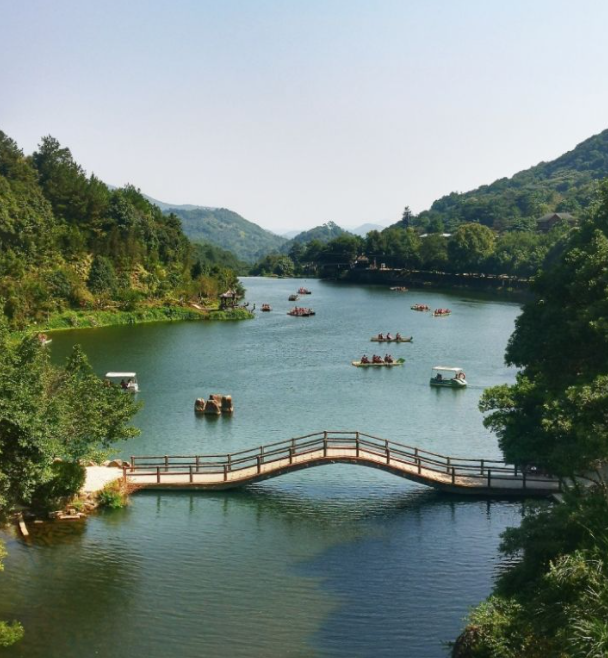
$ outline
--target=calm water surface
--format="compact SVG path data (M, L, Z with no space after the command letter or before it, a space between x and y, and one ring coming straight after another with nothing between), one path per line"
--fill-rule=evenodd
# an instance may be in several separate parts
M227 656L437 657L447 655L443 642L456 636L469 607L487 595L500 564L497 548L502 530L519 522L521 503L452 498L374 469L336 465L294 473L231 493L140 493L126 510L98 515L81 524L37 527L30 543L8 535L9 557L1 579L0 618L18 617L26 627L26 639L5 655L37 657ZM515 304L426 291L401 294L378 288L348 287L316 281L245 279L249 300L273 305L273 312L244 323L170 323L57 333L53 336L52 355L59 362L76 342L82 344L100 375L110 370L137 370L144 408L135 420L143 434L117 450L119 454L226 453L322 429L355 429L452 455L490 458L500 456L495 439L484 430L476 404L484 387L514 380L514 372L503 364L503 352L520 307ZM393 369L356 369L349 362L373 351L369 338L380 331L414 335L414 344L391 345L392 356L405 356L406 366ZM195 417L193 399L216 392L233 394L236 411L232 418ZM463 366L471 386L463 391L430 389L428 381L432 365ZM314 318L289 318L287 296L303 284L314 290L303 302L318 311ZM435 319L408 309L415 301L453 309L452 317Z

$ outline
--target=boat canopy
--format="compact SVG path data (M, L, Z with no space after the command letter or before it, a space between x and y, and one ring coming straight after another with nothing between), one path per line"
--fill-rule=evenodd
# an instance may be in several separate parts
M462 368L456 367L450 367L436 366L432 368L433 370L442 371L457 372L455 373L462 372Z
M134 378L136 377L136 373L134 372L109 372L104 376L107 378Z

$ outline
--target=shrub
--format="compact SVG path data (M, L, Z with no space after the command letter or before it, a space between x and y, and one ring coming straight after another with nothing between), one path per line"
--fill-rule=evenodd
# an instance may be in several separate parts
M119 509L125 507L128 503L128 497L124 485L120 480L108 483L97 495L97 500L100 507L104 507L110 509Z

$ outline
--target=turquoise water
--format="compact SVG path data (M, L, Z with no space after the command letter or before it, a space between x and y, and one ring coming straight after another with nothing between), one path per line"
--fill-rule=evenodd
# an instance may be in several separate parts
M380 471L355 466L333 465L294 473L238 491L221 493L140 493L128 509L90 518L85 524L37 528L29 544L10 536L0 617L18 617L26 627L26 640L4 653L9 656L340 656L444 656L443 641L455 638L468 608L488 594L500 562L497 550L500 532L520 519L521 503L450 498ZM497 441L483 429L476 402L485 386L513 380L514 372L503 365L503 352L520 307L515 304L426 291L401 294L377 288L351 287L316 281L245 279L251 302L272 304L274 311L248 322L159 324L57 333L53 337L52 358L61 360L75 342L83 345L97 371L136 370L145 407L135 421L143 434L117 450L119 454L224 453L323 429L355 429L436 451L467 457L498 457ZM390 346L393 356L405 356L406 366L393 369L356 369L349 362L373 351L369 338L381 331L414 335L414 343ZM452 365L464 367L471 386L464 391L430 389L428 382L432 365ZM193 399L217 392L233 395L234 417L195 417ZM314 291L301 301L317 310L315 318L289 318L287 296L303 284ZM452 317L435 319L408 309L415 302L453 309Z

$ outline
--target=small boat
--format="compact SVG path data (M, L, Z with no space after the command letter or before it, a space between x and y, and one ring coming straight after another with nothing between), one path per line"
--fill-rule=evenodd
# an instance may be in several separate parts
M436 366L432 368L433 372L430 381L430 385L436 387L463 388L467 386L466 376L462 369L458 367L450 367ZM446 376L442 373L446 373Z
M262 312L270 312L272 309L273 308L269 305L271 304L262 304L261 309Z
M299 298L297 294L293 294L289 296L288 301L297 301Z
M388 338L384 337L380 338L380 336L375 336L370 339L372 343L373 342L386 343L384 342L391 343L402 343L413 342L413 336L405 337L394 337Z
M139 393L139 388L136 373L134 372L109 372L105 374L105 379L113 385L120 385L120 386L124 392ZM111 380L120 380L120 383Z
M450 309L435 309L433 312L433 317L446 317L452 314Z
M286 314L295 317L308 317L316 315L315 311L310 308L302 308L296 307L290 311Z
M363 363L360 361L352 361L352 365L356 367L387 367L400 366L405 363L405 359L400 358L390 362L384 362L375 363L371 362L367 363Z
M395 286L390 288L391 291L404 292L408 292L409 289L407 287L401 286Z
M425 304L419 304L417 303L410 307L411 309L412 310L424 312L429 311L431 310L429 306Z
M299 287L298 293L301 295L308 295L312 294L311 291L303 287L301 287L300 289Z

